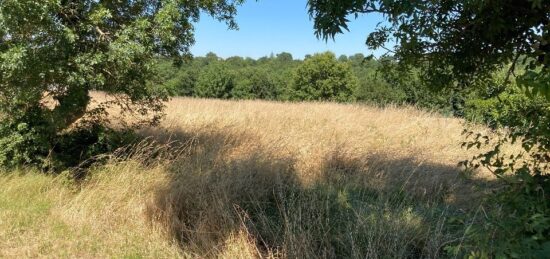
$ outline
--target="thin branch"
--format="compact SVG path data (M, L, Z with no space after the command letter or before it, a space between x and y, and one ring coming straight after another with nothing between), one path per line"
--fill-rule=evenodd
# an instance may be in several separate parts
M516 75L514 73L515 68L521 54L518 50L516 54L516 55L507 73L505 80L505 84L509 83L510 82L509 79L512 74Z
M95 28L96 32L98 32L100 36L100 40L103 39L110 39L109 35L111 34L108 32L103 32L97 25Z

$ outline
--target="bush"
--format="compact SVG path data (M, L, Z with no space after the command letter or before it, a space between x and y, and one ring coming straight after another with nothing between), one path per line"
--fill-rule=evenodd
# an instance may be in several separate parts
M353 94L358 84L358 80L353 74L349 64L338 62L334 54L329 52L320 54L316 54L310 58L306 59L296 70L293 77L293 99L299 100L334 101L345 102L355 100Z
M204 70L200 72L194 93L194 95L198 97L209 98L215 98L228 99L232 97L231 93L235 85L235 77L233 72L229 70L227 66L220 62L215 62L208 65Z
M477 158L488 167L492 168L498 177L503 180L504 186L489 196L486 202L486 206L480 208L483 214L477 214L481 211L465 217L475 219L471 221L464 221L467 228L465 242L457 246L448 247L448 251L455 254L469 254L474 258L545 258L550 252L550 200L547 195L550 191L550 175L540 172L536 161L532 160L523 164L512 162L508 164L502 164L504 154L496 149Z
M492 149L475 157L471 160L462 162L468 167L486 167L500 179L503 187L489 197L484 220L471 223L470 231L466 233L470 240L465 243L465 248L476 256L504 258L543 258L550 253L550 200L547 195L550 191L550 175L548 171L550 164L550 132L547 127L550 123L550 109L549 102L542 98L530 98L512 87L495 97L484 100L469 101L467 109L467 116L480 119L495 128L506 127L506 129L497 140L481 134L467 133L470 138L464 145L468 147L480 147L494 143ZM506 152L502 147L507 145L516 145L523 149L519 152Z
M41 108L37 107L29 107L26 113L13 113L0 118L0 166L5 167L14 167L33 164L43 165L47 158L52 147L52 141L55 137L55 129L46 121Z
M57 135L54 130L49 127L47 123L42 123L38 118L34 124L30 125L24 122L0 123L0 167L12 168L22 166L40 166L40 169L44 171L56 172L72 167L89 165L97 160L92 158L99 155L111 152L138 139L130 130L118 131L108 128L100 124L89 125L66 131L61 134ZM80 164L88 159L87 164Z
M0 137L0 166L9 168L33 164L44 165L44 162L48 156L48 152L51 147L49 140L48 135L41 132L42 128L31 127L25 122L14 125L0 125L0 133L3 137Z
M264 99L273 100L278 97L278 90L275 83L268 73L265 70L257 68L251 68L240 71L238 79L235 87L232 91L232 97L236 99Z
M198 77L196 71L188 69L190 70L181 70L176 73L173 78L167 80L163 86L167 91L170 96L191 96L194 94L194 90Z
M117 130L98 124L93 124L86 127L81 127L61 135L59 141L54 147L52 152L55 157L56 164L54 165L56 169L63 169L73 167L79 167L84 168L102 160L100 156L111 153L122 147L129 145L138 141L139 137L130 129L122 130Z
M372 76L372 77L363 79L366 81L361 81L359 86L354 94L357 100L375 104L379 105L394 104L401 104L405 102L406 97L405 92L401 89L391 86L379 78Z
M528 122L525 117L529 114L542 114L550 109L549 103L545 99L540 97L530 98L519 89L513 86L509 86L503 93L499 94L495 97L483 99L482 98L478 98L466 100L465 115L466 118L471 121L483 123L493 128L505 127L515 125L526 125Z

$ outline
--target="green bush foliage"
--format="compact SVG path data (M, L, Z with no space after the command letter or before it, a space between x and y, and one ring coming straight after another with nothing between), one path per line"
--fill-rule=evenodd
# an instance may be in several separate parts
M528 97L522 90L514 86L509 86L502 93L490 98L474 98L466 100L466 118L471 121L483 123L493 128L498 128L521 125L526 126L529 122L525 116L529 114L544 114L550 110L549 102L546 99L539 96L532 98Z
M467 241L461 246L448 248L454 252L467 251L474 257L521 258L543 258L550 253L550 200L547 195L550 191L550 177L548 173L550 145L550 132L548 128L550 121L550 103L544 96L531 96L515 84L503 87L503 75L499 75L475 97L466 101L465 115L468 120L484 123L499 132L499 137L493 139L482 134L466 131L469 140L463 144L468 148L489 146L489 150L463 163L467 167L486 167L498 177L503 184L502 188L487 198L483 217L466 224L471 224L467 233ZM521 146L521 152L511 153L504 151L503 146L511 144Z
M345 102L354 100L354 92L357 88L358 80L352 72L351 67L346 63L338 62L334 54L327 51L326 53L316 54L309 58L305 59L303 63L296 69L293 78L292 86L293 94L293 99L300 100L312 100L321 101L323 100Z
M44 120L41 109L36 108L23 113L14 113L8 117L8 115L0 116L1 121L0 126L0 166L5 167L16 167L21 165L36 164L44 164L48 156L51 145L51 139L55 137L55 132L48 122Z
M348 57L343 55L336 59L333 53L323 53L309 56L304 60L296 60L288 53L283 53L257 59L238 57L221 58L211 52L205 57L194 57L178 67L173 67L169 60L159 60L156 70L160 76L158 81L162 83L160 87L171 96L193 96L209 98L240 99L261 99L286 101L293 100L325 100L345 102L356 101L381 106L390 104L401 105L412 105L446 114L462 116L464 112L464 101L468 98L459 92L445 89L435 92L420 80L419 71L400 69L396 60L386 57L378 60L366 58L363 54L355 54Z
M370 104L380 105L393 104L402 104L407 103L407 96L402 84L397 84L390 80L389 74L380 70L382 67L382 63L373 59L366 59L363 55L357 54L351 57L343 56L338 59L341 60L349 61L355 74L359 80L359 84L354 94L357 101L366 102Z
M232 97L232 91L235 86L235 77L232 71L223 63L216 62L216 63L210 65L200 73L194 91L194 95L198 97L211 98L215 98L228 99Z
M235 88L232 91L232 97L236 99L261 99L274 100L278 98L279 94L279 89L275 82L271 77L269 73L265 69L259 68L249 67L251 68L246 68L239 71L238 77Z
M550 252L550 200L548 196L550 189L550 177L548 170L550 159L548 155L550 146L548 128L550 121L550 110L531 110L532 106L524 107L513 106L509 111L517 111L525 117L509 116L505 113L502 117L498 112L496 117L490 120L507 125L507 131L488 151L462 163L468 167L486 167L498 177L504 185L496 192L488 197L485 207L482 208L484 215L473 222L468 222L470 230L466 232L467 240L462 246L450 248L457 254L462 249L471 253L474 257L489 258L493 257L502 258L545 258ZM471 139L463 144L468 147L477 147L484 146L490 143L490 137L466 132ZM508 153L502 150L503 145L511 144L520 144L524 151L518 153Z

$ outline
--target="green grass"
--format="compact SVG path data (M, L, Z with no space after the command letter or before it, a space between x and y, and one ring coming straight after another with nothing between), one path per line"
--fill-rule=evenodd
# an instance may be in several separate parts
M78 257L119 257L136 258L171 257L181 255L178 249L171 244L170 240L159 237L161 233L151 234L148 223L144 220L142 215L131 215L121 212L120 216L138 221L131 224L123 224L119 218L111 217L112 208L108 208L110 202L109 197L101 196L101 189L90 183L85 183L80 190L78 185L66 181L66 176L53 176L31 171L26 173L18 172L0 174L0 206L0 257L35 257L39 256L71 258ZM109 174L107 167L98 170L97 174ZM111 192L111 198L116 198L116 192ZM127 203L132 198L126 193ZM94 184L109 184L108 182ZM115 187L111 184L107 187Z

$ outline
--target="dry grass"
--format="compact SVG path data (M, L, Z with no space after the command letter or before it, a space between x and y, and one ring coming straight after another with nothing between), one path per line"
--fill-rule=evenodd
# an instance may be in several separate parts
M346 105L331 103L288 103L257 101L232 101L189 99L177 98L168 103L166 112L167 116L161 127L150 130L144 134L165 138L182 138L203 141L207 138L220 142L214 144L223 155L224 159L250 155L251 151L259 149L268 151L270 156L291 158L297 176L302 183L316 182L325 175L328 167L344 167L352 170L361 181L372 182L376 185L406 179L419 190L429 194L429 189L440 185L453 186L462 190L456 195L463 195L470 186L457 181L457 162L470 158L479 151L466 152L460 145L464 138L461 134L464 128L464 122L455 118L448 118L432 113L421 111L413 107L390 107L382 109L361 105ZM474 176L478 179L491 179L489 174L481 173Z
M53 177L32 173L12 173L0 176L0 200L0 257L202 257L239 258L272 257L292 258L299 257L440 257L445 245L459 241L463 233L446 227L446 219L458 211L475 205L480 192L476 190L490 178L482 172L470 178L463 177L456 164L472 156L460 148L462 121L408 108L391 107L382 109L363 106L326 103L283 103L259 101L226 101L177 98L167 104L167 117L160 127L144 129L141 134L151 137L169 150L162 151L179 155L168 158L157 159L155 163L141 163L153 155L146 147L125 161L114 160L106 165L92 170L86 181L79 184L67 183L64 176Z

